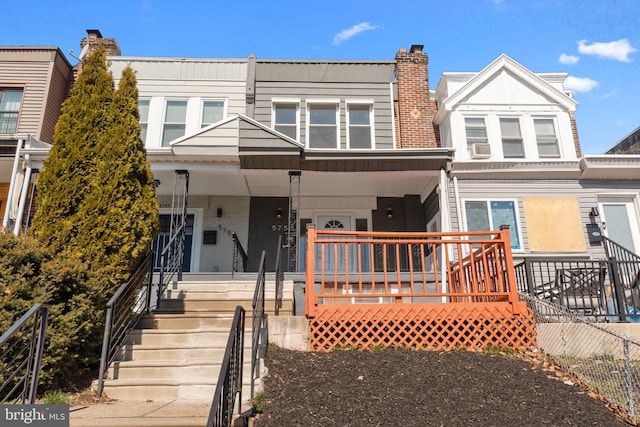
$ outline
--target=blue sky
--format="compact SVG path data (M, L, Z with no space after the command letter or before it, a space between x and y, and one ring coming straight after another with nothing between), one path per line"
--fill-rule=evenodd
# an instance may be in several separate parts
M105 37L116 38L125 56L209 57L245 57L252 52L259 58L333 59L393 59L399 48L421 43L429 56L430 87L434 90L443 72L478 72L504 52L534 72L565 72L569 74L566 85L574 90L574 97L579 103L576 115L583 152L587 154L603 153L616 142L640 126L640 0L398 0L394 1L360 0L291 1L139 0L112 0L100 2L43 0L22 0L3 4L1 13L17 25L0 25L0 45L32 45L58 46L66 54L71 48L78 55L80 39L86 35L85 29L99 29ZM71 63L77 62L67 54Z

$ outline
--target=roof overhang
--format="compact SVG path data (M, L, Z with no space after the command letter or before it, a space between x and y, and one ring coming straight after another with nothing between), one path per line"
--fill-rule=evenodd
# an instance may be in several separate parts
M606 154L604 155L594 155L584 156L580 161L580 166L582 170L581 179L597 179L620 180L629 180L640 179L640 155L616 155Z
M452 164L451 176L466 179L482 179L486 180L497 179L521 180L542 179L579 179L582 173L579 161L540 161L536 162L532 161L489 161L477 160L475 161L457 161Z

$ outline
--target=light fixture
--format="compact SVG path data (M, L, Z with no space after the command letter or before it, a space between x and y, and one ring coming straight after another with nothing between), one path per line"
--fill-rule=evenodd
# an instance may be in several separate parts
M154 185L156 188L160 186L161 183L159 179L154 179Z
M388 206L386 211L386 215L388 219L392 219L393 217L393 208L390 206Z
M598 207L592 207L590 211L589 215L593 217L597 217L599 216L599 212Z
M282 213L282 208L278 207L276 210L276 217L277 219L281 219L282 217L283 211Z
M217 208L217 217L220 218L222 217L222 208Z

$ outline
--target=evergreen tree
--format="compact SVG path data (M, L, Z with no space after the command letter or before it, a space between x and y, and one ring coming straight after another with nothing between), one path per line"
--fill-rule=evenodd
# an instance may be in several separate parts
M129 66L124 70L118 89L114 91L113 77L107 69L104 49L101 47L89 56L69 99L63 105L62 113L56 128L53 147L38 180L38 198L31 230L35 237L56 252L83 262L98 285L96 305L100 306L103 298L108 298L129 275L136 262L148 249L158 227L158 207L151 171L140 135L136 81L134 71Z
M96 172L96 161L103 135L108 126L109 117L108 111L114 92L113 78L106 65L104 49L101 47L90 55L72 90L71 95L63 104L61 114L56 126L51 150L37 181L38 195L36 203L36 210L30 229L34 236L57 252L71 248L77 235L78 212L80 207L90 190L90 185Z

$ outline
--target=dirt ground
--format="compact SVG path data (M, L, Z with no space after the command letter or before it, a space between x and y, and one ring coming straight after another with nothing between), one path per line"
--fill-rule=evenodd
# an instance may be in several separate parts
M340 350L329 353L300 352L269 347L266 361L268 374L265 378L265 411L256 420L256 427L311 426L368 426L434 426L438 427L475 426L587 426L610 427L629 425L595 395L555 370L552 364L540 355L511 355L468 352L445 352L413 351L400 349L366 352Z

